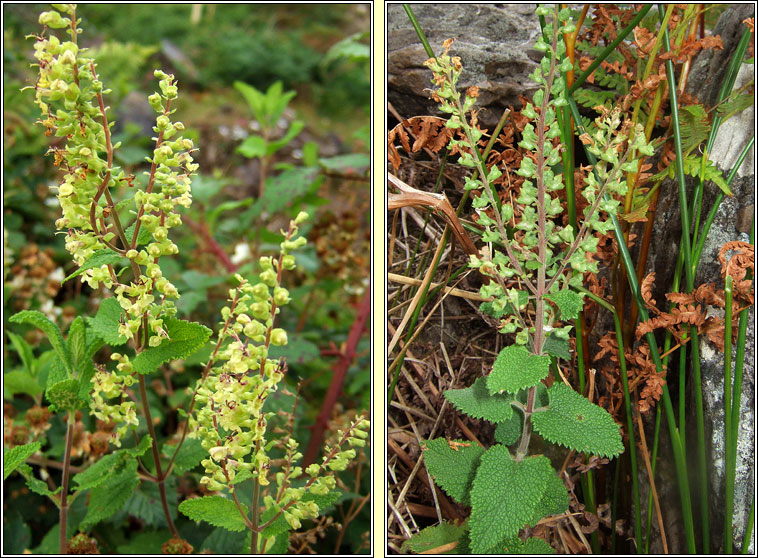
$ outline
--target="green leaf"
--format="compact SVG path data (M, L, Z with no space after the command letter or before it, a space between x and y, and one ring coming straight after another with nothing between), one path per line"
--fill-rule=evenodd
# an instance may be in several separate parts
M113 265L127 261L125 258L110 250L98 250L91 255L79 268L78 270L71 274L62 281L62 284L69 280L82 274L87 270L100 267L104 265Z
M137 241L137 246L145 245L151 241L152 237L151 233L145 228L147 227L140 226ZM126 229L125 234L126 238L130 245L133 241L134 231L136 227L136 221Z
M483 455L473 483L471 494L472 511L469 521L472 553L479 554L503 553L506 541L516 536L521 528L533 520L537 507L554 472L548 458L542 456L528 457L519 462L512 460L507 448L501 445L495 445Z
M255 135L250 135L237 147L236 151L242 155L248 158L264 157L267 153L267 142L263 137Z
M273 544L269 541L267 541L267 545L265 548L265 554L280 555L286 554L289 546L289 533L287 532L278 534L275 539Z
M285 518L283 512L268 526L260 532L264 538L270 538L286 532L291 529ZM268 508L261 514L259 526L263 525L272 519L280 510L273 506Z
M162 364L168 361L187 357L201 348L208 340L212 332L209 328L197 323L171 318L164 318L164 327L168 334L168 339L163 341L158 347L149 348L135 357L133 364L136 371L141 374L148 374L154 371Z
M51 491L47 483L33 476L31 469L30 467L26 479L26 486L33 492L41 496L50 497L60 493L63 487L59 486L53 491Z
M259 217L264 211L269 214L280 214L288 207L296 203L308 194L317 190L323 180L318 167L298 167L289 169L273 177L267 178L263 196L245 212L241 218L242 222L249 222Z
M569 361L571 357L569 350L569 345L568 340L559 338L551 334L546 339L543 348L544 352L554 357Z
M276 359L280 357L286 357L287 364L305 364L317 360L320 356L320 350L316 344L310 341L302 334L293 333L288 335L288 341L286 346L272 346L269 350L269 358Z
M535 537L531 537L524 541L517 537L515 537L505 542L504 547L504 553L507 554L532 555L549 554L554 554L555 550L543 539Z
M15 447L9 450L4 448L4 456L3 475L5 481L8 477L14 471L32 455L40 449L41 445L40 441L36 441L31 443Z
M124 506L123 510L126 514L143 520L146 526L164 527L168 525L162 508L160 492L157 483L147 482L149 483L142 483L132 494ZM166 491L168 504L172 519L176 519L176 483L172 481L166 483Z
M10 331L6 330L6 333L19 356L28 374L33 377L35 375L34 366L34 357L32 348L22 337Z
M221 555L225 555L244 554L246 548L248 552L250 547L249 542L245 546L245 535L238 533L231 533L227 530L222 528L216 528L205 538L200 547L195 549L198 554L205 550L209 550L213 553Z
M511 393L515 393L527 387L533 386L548 375L550 359L547 355L531 355L524 346L512 345L502 348L493 366L492 373L486 377L487 387L492 394L504 391Z
M43 392L43 388L34 377L32 377L25 369L19 369L3 374L4 397L11 398L17 394L26 394L34 397Z
M162 553L161 548L163 543L167 542L172 536L168 530L163 530L159 531L148 531L137 533L131 533L128 539L128 543L119 545L116 549L118 554L135 556L139 555L158 554ZM162 516L162 511L158 504L159 512Z
M512 395L495 394L493 395L488 392L485 378L478 378L470 388L449 390L445 391L444 396L459 410L472 417L483 419L496 423L507 421L513 416L513 409L510 403L513 399Z
M67 347L71 356L74 370L80 371L80 367L84 360L86 355L85 326L85 322L81 316L77 316L72 323L68 332Z
M370 155L366 153L352 153L319 159L319 164L327 170L347 173L352 171L353 173L360 174L370 168Z
M94 525L110 517L122 508L131 496L133 492L139 484L139 478L137 474L137 460L132 460L127 462L123 470L119 473L109 477L102 483L90 491L87 513L81 524L83 527Z
M547 410L534 413L531 418L535 430L544 438L549 441L583 453L609 457L613 457L624 451L619 427L606 410L592 403L576 391L562 383L555 383L548 391L550 404Z
M565 486L554 470L548 481L545 490L535 510L535 514L529 525L533 526L544 517L551 515L562 514L568 509L569 503L569 498L567 490Z
M216 527L222 527L230 531L242 531L246 529L245 521L234 503L230 500L218 495L189 499L180 503L179 507L179 511L194 521L204 521ZM242 510L246 516L248 511L246 506L242 503Z
M280 149L288 144L304 129L305 125L303 121L297 120L293 120L288 130L283 137L277 140L269 142L266 146L266 156L270 156L276 153Z
M196 467L208 454L206 450L202 448L200 440L192 438L186 438L178 452L174 461L174 471L179 475ZM175 446L164 444L162 450L163 454L168 457L172 456L175 450Z
M426 441L423 455L425 464L428 471L434 478L435 482L454 500L464 505L470 505L469 492L481 457L484 453L484 449L475 443L458 440L451 442L456 449L452 448L446 439L442 438Z
M51 409L56 412L70 411L74 411L87 406L87 402L83 400L79 397L79 390L80 384L78 378L68 378L55 383L46 390L46 397L50 403Z
M97 314L94 318L87 318L87 321L94 334L101 338L107 344L113 346L117 346L127 343L127 338L123 335L119 334L118 330L123 312L123 309L115 298L107 298L101 301Z
M324 515L324 512L334 505L340 498L343 494L338 490L333 490L324 495L318 495L310 493L306 493L303 497L302 500L306 502L315 502L319 508L319 515Z
M567 321L576 319L581 311L583 306L582 300L584 295L575 292L569 289L564 289L552 294L546 294L545 298L555 303L558 307L560 311L560 320Z
M136 447L117 450L110 454L104 456L97 461L82 472L75 475L72 480L77 484L76 490L81 491L91 489L100 485L112 476L120 472L123 466L134 458L142 456L151 445L151 436L145 435Z
M48 318L42 312L31 310L26 310L17 313L9 318L10 323L28 323L35 326L44 332L65 367L66 372L71 373L71 361L69 353L64 343L63 337L60 330L57 325Z
M514 412L512 417L508 420L497 424L494 433L495 440L500 443L506 445L512 445L518 440L522 433L523 429L523 415L519 412Z
M462 550L466 543L466 535L468 528L467 524L459 526L451 523L444 522L439 525L428 527L414 535L403 543L401 550L405 552L412 552L416 554L426 553L441 554L468 554ZM448 545L452 543L457 543L457 544L443 551L435 550L444 545Z

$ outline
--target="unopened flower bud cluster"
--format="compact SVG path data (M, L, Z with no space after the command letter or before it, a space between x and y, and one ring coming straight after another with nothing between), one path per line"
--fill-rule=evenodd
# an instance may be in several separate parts
M156 70L160 90L149 97L150 104L158 114L154 130L157 134L146 189L136 189L134 197L138 221L131 238L117 238L116 228L105 226L105 219L116 210L104 203L106 190L120 185L133 184L133 178L112 164L113 151L120 145L109 145L109 132L104 127L107 117L102 95L107 92L96 75L94 61L83 57L76 41L75 5L54 5L57 11L44 12L38 21L50 28L66 28L72 40L63 42L55 36L39 37L35 45L35 56L39 62L39 77L35 87L36 101L42 112L42 124L52 133L67 140L65 149L54 149L55 163L66 172L57 188L63 216L56 223L58 229L67 229L66 247L78 265L83 265L97 251L110 247L132 261L132 270L140 269L130 284L119 284L116 278L117 271L105 265L86 270L81 276L92 288L116 286L115 294L126 315L118 332L130 339L134 337L146 316L150 330L148 346L157 347L167 336L163 326L163 318L176 313L171 300L180 297L176 287L163 276L157 261L160 256L177 254L178 248L169 238L169 229L182 223L176 207L189 208L191 201L190 175L198 168L190 154L194 147L192 140L181 136L184 126L181 122L172 122L170 104L179 94L173 75ZM138 245L139 232L148 232L150 240L143 246Z
M42 113L41 124L47 128L47 134L66 138L65 148L52 150L55 156L55 164L64 170L64 175L57 189L63 216L56 222L57 229L67 229L66 247L80 266L94 252L106 247L93 229L90 219L90 208L102 182L107 176L110 187L125 179L124 174L108 167L105 133L97 98L98 93L104 93L102 84L91 70L92 60L81 56L85 49L79 49L76 40L76 22L72 23L71 18L62 16L57 10L40 14L39 23L53 29L65 29L71 40L61 40L57 36L39 37L34 46L39 72L35 88L35 101ZM74 12L66 5L57 6L69 16ZM95 216L98 220L102 215L102 207L97 205ZM115 235L109 232L104 240L112 240ZM101 276L100 280L109 281L108 276Z
M276 390L284 375L284 365L279 360L268 358L270 345L281 346L287 344L287 334L283 329L274 327L276 316L282 306L290 302L289 292L281 284L282 272L296 269L295 258L290 252L303 246L307 240L298 234L299 225L308 217L302 212L291 224L280 247L280 258L261 257L259 281L253 285L237 274L240 285L230 291L230 305L223 308L221 314L227 325L224 338L218 341L228 343L218 352L216 365L205 380L199 382L196 397L199 409L193 421L197 426L192 428L211 457L202 462L207 474L201 481L208 489L217 491L229 487L238 471L247 470L257 477L261 485L268 485L269 461L265 439L267 418L262 409L269 395Z

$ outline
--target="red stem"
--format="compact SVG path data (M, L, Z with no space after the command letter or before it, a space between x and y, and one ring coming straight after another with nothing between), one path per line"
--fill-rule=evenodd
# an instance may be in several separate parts
M312 427L312 435L303 458L303 468L313 463L323 443L324 436L332 410L341 392L348 369L356 354L356 348L371 312L371 301L370 290L367 289L349 333L344 351L334 367L332 379L320 413Z

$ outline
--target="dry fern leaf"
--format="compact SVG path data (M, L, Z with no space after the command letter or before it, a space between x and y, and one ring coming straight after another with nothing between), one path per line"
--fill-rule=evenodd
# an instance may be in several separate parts
M441 150L455 134L455 130L445 126L447 121L443 118L432 116L418 116L404 120L393 128L388 134L388 159L396 170L400 165L400 156L395 145L398 141L405 151L409 153L414 153L426 148L435 153ZM413 138L413 145L409 142Z

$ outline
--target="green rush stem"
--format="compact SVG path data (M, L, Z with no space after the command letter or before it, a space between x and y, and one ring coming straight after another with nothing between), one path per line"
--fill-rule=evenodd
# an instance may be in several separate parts
M724 548L724 553L729 555L732 551L734 500L735 463L732 459L732 453L731 449L733 444L732 436L737 433L732 430L732 316L733 282L732 276L727 274L725 281L724 355L724 402L725 424L725 489Z
M629 441L629 454L632 471L632 485L635 514L635 536L637 552L642 553L643 543L641 528L642 524L638 480L636 449L636 442L632 412L632 406L628 381L626 361L624 353L623 334L622 324L614 306L585 288L581 287L578 290L609 311L613 316L616 333L616 338L619 349L619 361L624 397L627 426Z
M423 31L420 26L412 9L409 4L403 4L404 9L427 54L431 58L436 58L436 57Z
M617 507L619 487L620 477L620 463L617 461L614 468L613 495L611 506L611 528L610 555L616 555L616 532L615 525L617 514Z
M691 554L696 552L687 465L681 441L677 427L668 386L664 384L662 388L662 394L679 483L679 488L684 526L688 549ZM642 321L648 320L649 316L640 292L640 286L635 273L635 267L628 249L623 240L623 231L617 217L610 215L619 249L619 253L627 274L627 279ZM663 375L663 367L657 342L653 334L649 332L645 336L649 346L652 358L658 373ZM573 98L569 97L569 104L578 130L582 133L586 132L579 119L578 109ZM595 157L587 151L585 146L585 152L593 168L597 161Z
M686 391L686 360L687 346L685 343L680 349L678 354L679 372L679 431L686 450L686 399L685 395ZM687 340L687 333L685 332L683 340Z
M654 431L654 441L651 458L651 472L654 479L655 476L656 462L657 460L658 444L660 437L660 427L662 414L660 405L656 405L656 417ZM650 541L650 535L652 523L653 505L653 494L650 490L648 502L645 541L645 548L644 553L649 555Z
M694 273L692 265L692 249L690 239L691 223L687 198L683 160L682 142L678 108L677 91L672 60L666 60L665 64L669 91L669 102L674 139L676 174L677 174L682 228L682 249L684 253L686 290L691 293L694 288ZM706 461L705 434L703 412L703 406L697 345L698 337L696 331L691 331L695 401L700 491L700 510L702 545L702 550L705 554L710 553L710 539L708 515L708 485ZM667 26L663 26L662 30L664 37L664 49L667 54L671 50ZM659 5L659 14L662 21L665 15L664 7ZM679 437L683 450L683 437Z
M172 520L168 505L165 484L165 477L163 473L160 461L160 456L154 427L147 397L145 376L142 374L138 374L139 390L148 431L152 439L151 442L152 453L155 465L157 481L160 495L161 503L168 526L175 538L181 538Z
M754 524L755 508L755 502L754 499L751 503L749 512L743 540L741 554L747 554L750 545L750 541L752 536Z
M592 73L611 53L615 51L617 46L629 35L641 20L646 16L653 4L647 4L642 8L631 22L618 34L617 38L604 49L592 64L578 77L573 85L569 89L569 93L573 94L586 80Z

